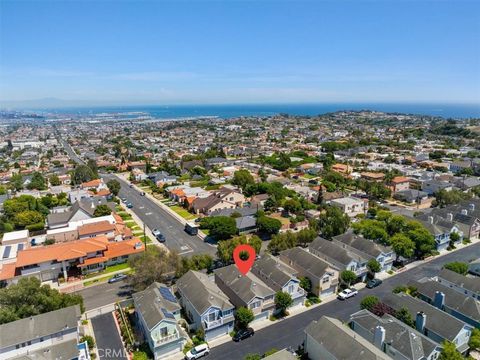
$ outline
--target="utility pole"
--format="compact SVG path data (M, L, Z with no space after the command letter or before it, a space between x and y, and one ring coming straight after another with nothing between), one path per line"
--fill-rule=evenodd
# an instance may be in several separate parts
M147 250L147 242L146 231L145 222L143 222L143 235L145 247L145 253Z

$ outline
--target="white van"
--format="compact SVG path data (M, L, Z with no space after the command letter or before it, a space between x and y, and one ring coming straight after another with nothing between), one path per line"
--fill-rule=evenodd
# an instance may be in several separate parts
M198 359L209 354L209 348L207 344L201 344L197 346L188 351L185 356L185 359L188 360Z

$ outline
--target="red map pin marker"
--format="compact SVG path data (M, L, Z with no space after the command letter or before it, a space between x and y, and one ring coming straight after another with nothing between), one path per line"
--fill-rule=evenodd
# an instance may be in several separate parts
M236 265L240 272L245 275L249 272L254 263L256 254L255 249L251 246L247 244L241 244L236 247L233 252L233 258ZM248 253L248 259L244 260L240 257L242 253Z

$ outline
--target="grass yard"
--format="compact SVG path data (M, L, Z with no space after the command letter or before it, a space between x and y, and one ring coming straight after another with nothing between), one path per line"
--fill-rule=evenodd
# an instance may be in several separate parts
M124 263L120 264L109 266L103 270L104 271L89 274L84 276L85 280L86 279L98 276L104 274L109 274L118 271L123 270L127 270L130 268L129 267L128 263Z
M170 208L183 218L187 220L191 220L196 219L196 216L190 213L185 209L177 205L173 205L175 206L171 206Z

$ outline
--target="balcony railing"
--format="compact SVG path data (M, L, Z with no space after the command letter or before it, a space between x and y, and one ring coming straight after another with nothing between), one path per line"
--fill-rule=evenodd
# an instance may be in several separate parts
M179 334L180 333L176 332L175 333L164 336L159 339L158 338L155 342L156 345L160 345L165 343L173 341L179 338Z
M221 318L216 320L210 321L204 320L204 325L206 329L210 329L221 325L223 324L223 318Z

